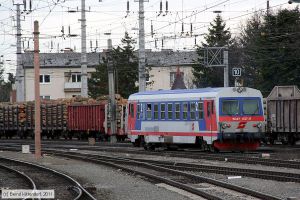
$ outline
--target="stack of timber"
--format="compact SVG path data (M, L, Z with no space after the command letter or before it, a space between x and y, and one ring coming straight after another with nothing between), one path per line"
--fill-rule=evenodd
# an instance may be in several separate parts
M42 131L62 131L67 130L68 124L68 106L81 105L108 105L108 96L103 96L96 99L76 97L68 99L46 100L41 100L41 127ZM35 122L35 101L29 101L27 102L17 103L13 104L9 103L0 103L0 131L33 131ZM127 100L122 98L120 95L116 95L117 110L118 112L123 111L126 106ZM117 118L120 119L124 116L123 113L119 115L117 113Z
M34 129L35 109L34 102L23 102L25 103L11 104L0 104L0 130L5 131L29 131ZM66 125L66 105L62 104L54 104L47 102L48 103L43 102L41 105L41 122L42 130L63 130Z

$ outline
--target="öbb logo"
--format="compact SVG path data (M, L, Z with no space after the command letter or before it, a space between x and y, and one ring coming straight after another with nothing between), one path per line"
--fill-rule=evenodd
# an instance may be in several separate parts
M247 123L248 122L239 122L237 129L244 129Z

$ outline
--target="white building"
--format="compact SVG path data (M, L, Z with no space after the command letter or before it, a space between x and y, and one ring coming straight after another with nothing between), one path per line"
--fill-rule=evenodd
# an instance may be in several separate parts
M44 53L40 54L40 93L42 97L47 99L68 98L80 95L81 87L81 76L80 53L68 52L63 53ZM164 50L161 52L156 52L146 51L146 62L151 69L149 72L149 78L147 88L147 90L170 89L174 81L178 66L183 75L185 84L187 88L194 88L193 83L192 66L197 58L196 52L174 52L170 50ZM26 101L34 100L34 78L33 57L33 53L27 53L22 54L25 77L25 97ZM95 66L99 65L102 60L100 53L87 53L88 69L88 74L95 71Z
M147 90L170 89L175 79L178 67L183 76L185 86L189 89L194 88L193 80L192 67L197 60L197 55L195 51L177 51L167 50L163 50L159 52L146 52L146 61L151 69L149 72L149 79L148 83L154 82L147 85Z

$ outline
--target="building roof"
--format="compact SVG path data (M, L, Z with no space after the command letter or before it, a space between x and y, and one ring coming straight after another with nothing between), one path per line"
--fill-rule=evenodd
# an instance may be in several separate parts
M175 79L173 84L172 85L171 90L180 89L187 89L184 82L183 77L183 73L181 73L179 68L178 66Z
M80 67L81 65L81 54L79 53L70 52L66 53L40 53L40 67L43 68L56 68L60 67L61 68L75 67ZM35 55L31 52L27 52L23 54L22 55L22 59L24 68L33 68L33 55ZM89 53L88 52L87 57L88 66L91 67L98 65L99 65L100 61L100 54L98 53Z
M197 55L196 51L180 51L164 50L158 52L146 51L146 62L149 66L154 67L175 66L182 65L180 66L189 65L187 66L194 64L197 59ZM40 53L40 67L43 68L76 68L81 66L81 54L74 52L68 52L64 53ZM105 57L104 53L87 53L87 62L88 67L93 67L99 65L102 61L102 57ZM26 52L22 54L22 59L24 68L33 68L33 52ZM135 53L138 54L138 52Z
M146 56L147 62L149 66L160 67L165 66L192 65L196 63L198 55L197 55L196 51L179 51L165 50L161 50L163 51L151 52L146 52Z

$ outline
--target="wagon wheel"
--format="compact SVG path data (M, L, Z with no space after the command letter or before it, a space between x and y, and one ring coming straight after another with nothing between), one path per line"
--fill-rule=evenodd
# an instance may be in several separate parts
M295 145L296 141L294 136L292 135L290 136L289 136L288 140L288 144L291 145Z
M219 149L214 146L214 142L210 145L208 145L208 147L210 151L215 153L219 153Z

